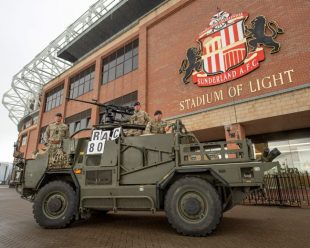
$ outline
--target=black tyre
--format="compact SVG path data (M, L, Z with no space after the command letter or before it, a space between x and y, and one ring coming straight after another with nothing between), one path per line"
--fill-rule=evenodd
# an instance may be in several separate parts
M33 206L33 211L34 217L37 223L41 226L47 228L63 228L74 222L74 218L77 210L77 202L78 202L76 193L72 187L68 183L61 181L52 181L40 189L35 199Z
M177 232L184 235L197 236L205 236L213 232L221 221L222 213L221 201L217 192L212 185L211 185L204 179L197 177L183 177L175 182L169 189L165 197L165 211L169 222Z

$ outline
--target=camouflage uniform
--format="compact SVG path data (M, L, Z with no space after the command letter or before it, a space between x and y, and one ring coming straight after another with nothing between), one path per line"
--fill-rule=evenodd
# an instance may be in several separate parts
M44 135L45 144L46 143L48 148L48 152L50 156L49 161L49 168L56 167L62 167L63 164L64 166L65 155L61 147L62 140L68 138L69 138L69 130L67 125L63 123L58 124L54 123L51 123L47 128Z
M139 110L140 111L135 111L133 115L130 117L129 122L132 124L146 125L150 120L149 116L145 111ZM133 129L131 129L127 131L126 135L129 136L138 136L142 134L143 132L143 130Z
M147 125L145 131L146 134L152 134L150 133L157 134L164 134L166 133L165 129L167 126L167 122L160 120L162 121L151 120Z

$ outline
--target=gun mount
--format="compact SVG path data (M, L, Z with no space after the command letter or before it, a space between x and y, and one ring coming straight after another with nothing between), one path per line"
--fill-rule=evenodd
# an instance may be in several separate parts
M95 101L88 101L70 98L67 98L67 100L71 100L73 101L85 103L98 106L104 110L104 119L103 117L100 124L109 123L121 123L128 122L128 117L134 114L134 108L129 106L120 106L112 104L107 104L99 103Z

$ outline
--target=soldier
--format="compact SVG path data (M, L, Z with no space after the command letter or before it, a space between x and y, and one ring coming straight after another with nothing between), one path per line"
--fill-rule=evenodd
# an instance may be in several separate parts
M154 114L154 120L149 121L146 127L145 132L147 134L165 134L168 130L169 132L170 126L168 126L167 122L163 121L162 118L162 111L160 110L156 110Z
M141 110L141 106L140 102L136 102L134 105L134 114L130 117L129 122L132 124L146 125L150 120L149 116L145 111ZM132 129L127 131L127 136L138 136L142 134L144 130Z
M62 143L62 139L69 138L69 130L67 125L62 122L62 115L61 113L57 113L55 117L55 122L49 125L48 126L45 132L44 137L45 144L50 157L49 158L48 167L49 169L56 168L64 168L67 166L65 160L66 162L66 156L63 151L61 147Z
M61 145L62 140L69 137L69 130L67 125L63 123L62 122L62 115L61 113L57 113L55 117L55 122L49 125L48 126L45 132L44 137L45 145L47 146L50 153L54 153Z

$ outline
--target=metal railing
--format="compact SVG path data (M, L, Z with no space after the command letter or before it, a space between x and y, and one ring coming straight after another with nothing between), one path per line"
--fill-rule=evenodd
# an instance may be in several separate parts
M236 162L246 162L254 160L254 156L253 147L251 141L247 139L243 140L229 141L225 141L202 143L180 144L181 155L180 157L182 165L195 164L199 161L204 164L208 164Z
M279 172L275 174L269 174L265 175L264 180L264 186L262 190L258 190L254 191L247 195L247 196L243 202L243 204L250 205L266 205L285 206L306 207L310 207L310 176L308 172L300 172L295 169L290 169L288 170Z

